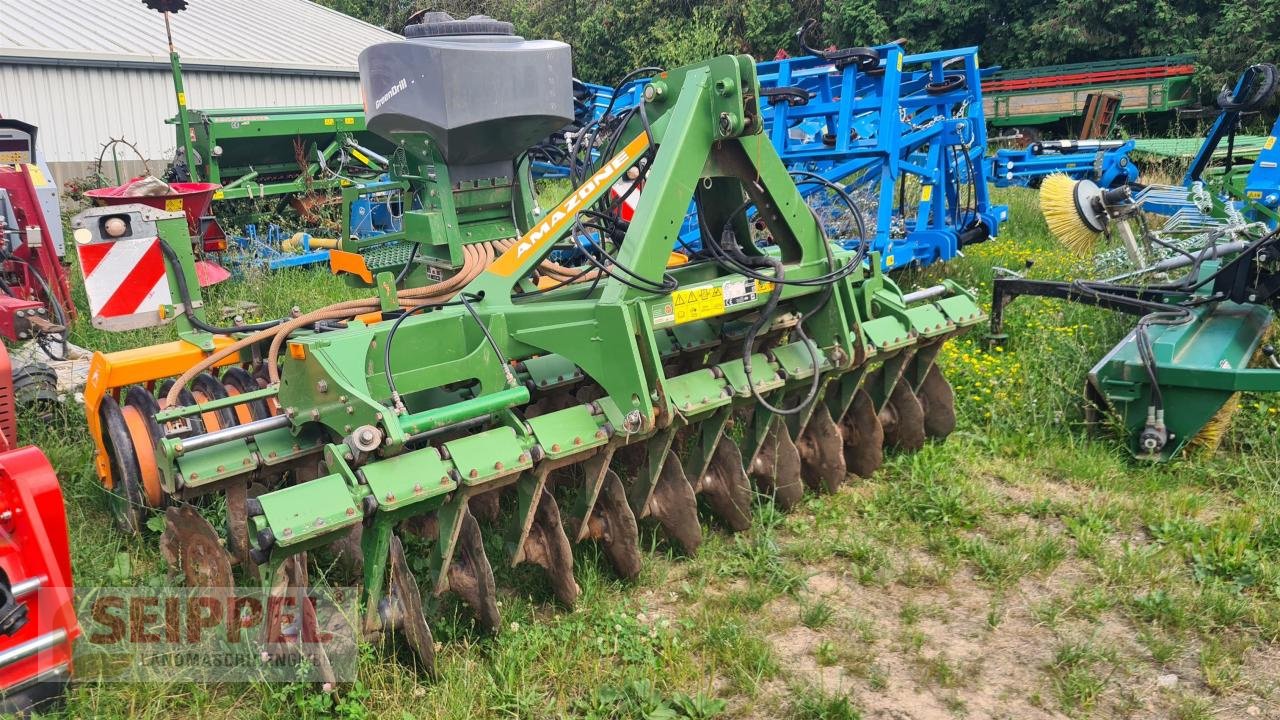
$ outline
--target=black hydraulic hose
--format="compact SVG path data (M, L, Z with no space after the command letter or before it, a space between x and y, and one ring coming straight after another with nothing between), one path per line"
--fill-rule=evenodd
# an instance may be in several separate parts
M861 269L861 260L865 255L865 239L857 258L841 268L835 269L834 257L824 236L823 241L832 271L822 276L803 280L787 280L783 278L764 275L755 271L747 257L738 246L732 224L735 217L754 204L754 200L748 200L737 208L727 219L720 237L720 243L709 245L714 257L724 266L755 280L807 287L817 287L841 281Z
M405 280L410 272L419 250L420 245L416 242L411 242L412 246L409 258L404 266L397 275L395 282L396 287L399 287L401 283Z
M825 307L833 292L833 285L828 284L818 305L809 313L801 316L797 322L795 332L798 339L803 343L811 358L813 373L809 390L804 399L791 408L780 408L769 403L758 391L752 377L752 352L756 338L762 329L773 320L782 291L782 283L776 282L764 307L744 338L742 359L745 378L750 391L757 402L769 412L779 415L794 415L799 413L816 399L819 391L821 370L821 359L816 348L803 329L804 321ZM783 264L774 258L766 257L760 259L773 267L780 281L783 274Z
M448 307L463 306L482 331L486 340L503 366L508 385L512 386L515 381L506 358L487 327L469 302L483 300L483 294L460 293L457 300L439 303L432 301L422 303L402 312L394 321L388 331L384 344L383 358L384 362L384 375L390 395L397 409L401 409L402 405L390 364L392 348L396 332L404 321L411 316L425 311Z
M1193 318L1192 313L1185 308L1179 308L1175 311L1169 312L1154 312L1140 319L1135 332L1135 341L1139 355L1151 384L1151 407L1157 412L1163 411L1163 394L1158 379L1158 370L1154 356L1154 351L1147 327L1154 324L1167 325L1176 325L1188 322Z
M603 262L594 257L591 250L583 246L580 236L586 235L579 216L577 217L571 238L578 250L582 252L586 260L598 270L632 289L642 292L670 293L678 289L679 283L672 275L663 272L663 283L656 283L638 274L629 268L619 263L616 258L605 251L601 243L597 243L594 250L604 256L608 263ZM620 270L635 282L614 273L610 265Z
M665 72L664 68L653 66L647 66L630 71L624 76L615 87L615 92L605 110L604 116L610 116L614 105L617 99L618 93L629 81L644 73L657 74Z
M490 331L470 302L469 293L460 293L458 297L461 304L467 311L479 327L502 367L509 388L516 386L517 382L509 362L492 335ZM483 294L471 295L476 300L483 300Z
M804 179L800 184L817 183L835 191L850 210L858 230L860 243L858 256L855 258L855 262L859 262L866 257L868 242L865 221L861 211L854 202L850 194L840 185L818 174L803 170L791 170L788 174L794 177L798 176Z
M1220 275L1231 265L1226 263L1207 277L1199 280L1193 284L1186 287L1186 292L1192 292L1215 280ZM1241 252L1244 253L1249 253L1255 250L1262 245L1275 240L1280 236L1280 228L1256 241Z
M1113 288L1124 287L1084 281L1074 281L1071 285L1084 294L1091 295L1096 298L1108 297L1121 299L1131 304L1147 306L1153 311L1140 319L1135 330L1135 342L1142 364L1151 384L1151 407L1158 412L1163 410L1163 396L1159 384L1157 367L1147 327L1154 324L1173 325L1189 322L1194 316L1187 307L1150 301L1144 301L1108 292L1101 288Z
M192 306L191 296L181 264L176 252L166 242L160 241L159 246L167 261L176 281L181 301L189 322L198 329L208 333L226 335L238 333L249 333L269 329L284 323L287 317L261 323L226 327L219 327L207 324L196 315Z

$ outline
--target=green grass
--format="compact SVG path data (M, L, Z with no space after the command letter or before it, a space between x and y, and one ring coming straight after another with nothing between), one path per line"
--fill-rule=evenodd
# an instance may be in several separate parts
M646 544L647 568L635 584L616 581L596 551L579 552L575 568L583 595L572 613L555 606L536 571L504 569L500 530L487 528L507 627L496 637L482 636L448 603L429 617L440 644L438 680L421 677L404 651L380 642L362 648L358 683L330 696L304 685L79 684L71 691L66 717L350 718L729 717L856 718L908 687L959 713L1001 676L1000 667L977 669L951 625L969 623L966 642L980 644L1003 633L1027 633L1026 679L1006 697L1078 716L1112 716L1140 697L1168 717L1208 717L1245 699L1271 712L1258 651L1280 640L1280 421L1275 397L1247 396L1219 454L1156 466L1133 462L1113 435L1089 436L1083 428L1079 394L1089 365L1126 332L1128 321L1104 312L1045 300L1021 299L1007 310L1008 347L988 352L978 331L949 345L939 359L956 388L959 429L948 441L911 456L890 455L882 471L831 496L809 497L788 515L761 503L753 529L734 537L709 527L701 554L686 560ZM48 423L24 422L23 438L44 448L58 470L66 496L76 582L83 587L158 584L166 577L154 532L137 541L115 531L92 470L82 417L71 408ZM1048 238L1031 192L1000 192L1014 219L999 239L974 247L953 263L897 278L908 287L951 277L988 297L993 266L1030 267L1031 277L1067 276L1082 267ZM228 284L209 293L211 308L247 299L260 304L262 318L359 295L323 271L290 271ZM168 329L108 335L79 321L72 340L107 352L171 339ZM1146 680L1174 665L1184 680L1176 693L1155 693ZM783 641L798 625L822 638L800 658ZM806 665L843 678L828 685ZM839 590L813 590L821 579Z

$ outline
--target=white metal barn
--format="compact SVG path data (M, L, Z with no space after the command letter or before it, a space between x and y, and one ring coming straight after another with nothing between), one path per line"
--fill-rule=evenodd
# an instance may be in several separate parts
M135 143L157 172L172 155L176 140L175 129L164 121L177 113L163 16L135 0L0 0L0 116L24 120L40 127L38 141L59 182L88 173L108 138L124 138ZM188 107L202 109L359 103L357 57L364 48L399 36L306 0L190 0L188 9L172 16L175 44L182 58Z

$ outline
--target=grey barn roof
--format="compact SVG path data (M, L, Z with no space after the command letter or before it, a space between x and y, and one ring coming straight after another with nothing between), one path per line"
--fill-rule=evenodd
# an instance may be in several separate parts
M295 72L355 75L359 52L373 44L399 39L398 35L306 0L190 0L188 9L172 16L174 40L186 68L211 68L257 72ZM117 66L169 65L163 17L137 0L0 0L0 63Z

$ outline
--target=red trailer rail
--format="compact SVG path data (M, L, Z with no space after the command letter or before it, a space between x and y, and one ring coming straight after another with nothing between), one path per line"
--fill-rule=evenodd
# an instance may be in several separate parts
M1191 103L1194 99L1191 84L1195 70L1194 55L1173 55L1057 65L997 72L982 81L986 116L989 123L996 126L1028 128L1080 117L1091 95L1105 95L1120 98L1120 106L1113 111L1115 115L1168 112Z
M1002 80L983 81L983 91L994 92L1004 92L1092 84L1115 83L1194 75L1195 67L1191 64L1094 72L1086 72Z

